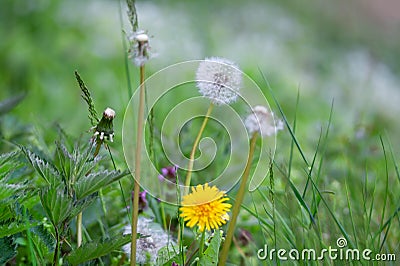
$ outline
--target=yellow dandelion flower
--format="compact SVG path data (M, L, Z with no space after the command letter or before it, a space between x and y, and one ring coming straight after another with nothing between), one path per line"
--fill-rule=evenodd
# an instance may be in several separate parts
M231 204L225 202L229 200L226 196L223 191L219 191L216 186L210 187L207 183L203 186L198 184L196 187L192 187L192 193L189 194L183 197L180 217L181 216L185 220L187 226L192 228L197 224L200 232L203 232L205 228L209 231L218 228L229 220L229 215L226 213L231 209Z

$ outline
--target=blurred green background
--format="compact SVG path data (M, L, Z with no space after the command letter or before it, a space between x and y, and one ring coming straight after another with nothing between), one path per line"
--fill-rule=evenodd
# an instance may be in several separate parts
M400 109L400 96L399 75L400 69L399 30L400 15L397 11L400 5L396 0L374 1L324 1L311 4L307 1L254 1L136 1L140 27L149 31L153 51L158 55L148 65L147 70L149 74L176 62L213 56L222 56L237 62L243 70L257 81L261 81L258 68L265 73L289 117L293 109L298 89L300 93L300 111L298 115L306 128L311 130L327 120L331 103L334 98L334 129L354 132L385 128L394 141L399 132L397 119ZM23 102L11 113L21 123L38 123L47 127L58 121L71 135L79 135L83 129L89 128L85 110L73 73L77 69L93 93L99 112L109 105L117 110L116 128L120 128L123 112L128 100L127 83L124 62L124 49L122 43L130 29L126 14L125 1L100 1L0 0L0 100L22 92L27 93ZM17 122L3 121L4 135L11 134ZM122 29L120 19L120 6L122 6ZM131 66L130 71L133 77L136 70ZM132 80L135 88L138 81Z

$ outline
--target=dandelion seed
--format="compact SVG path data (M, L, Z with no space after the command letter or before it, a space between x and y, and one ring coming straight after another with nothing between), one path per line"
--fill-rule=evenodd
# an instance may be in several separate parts
M225 195L223 191L219 191L216 186L211 187L206 183L204 186L200 185L191 188L193 192L183 197L182 206L180 209L181 213L180 216L185 220L187 226L193 228L196 224L200 232L203 232L205 228L209 231L212 229L217 229L229 220L229 215L227 214L231 207L231 204L225 202L229 200Z
M237 65L231 61L223 58L213 57L207 58L201 62L196 73L197 87L199 88L199 92L205 97L209 98L214 105L229 104L235 102L242 83L242 74Z
M175 242L171 238L158 224L154 223L152 219L149 219L139 215L137 227L137 232L141 234L144 237L137 239L136 263L143 264L149 263L153 266L156 262L159 250L166 246L175 246ZM123 247L123 251L129 255L131 250L129 249L132 247L128 244ZM126 226L123 234L130 234L132 230L131 231L131 226Z
M252 113L245 118L245 125L250 134L257 132L259 132L263 137L267 136L271 136L277 133L278 131L283 129L283 122L280 120L275 120L273 112L270 112L266 107L262 106L255 106Z

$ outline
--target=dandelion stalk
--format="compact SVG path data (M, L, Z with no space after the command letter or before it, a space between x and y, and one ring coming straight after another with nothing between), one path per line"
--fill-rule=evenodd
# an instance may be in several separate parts
M206 114L200 129L198 133L192 148L190 155L189 163L186 177L185 182L185 195L189 193L189 188L191 180L191 177L193 169L195 153L203 132L205 128L214 105L212 102L209 106Z
M248 158L244 172L241 179L241 183L236 197L235 203L233 207L231 220L229 223L228 229L226 237L221 253L218 265L222 266L225 265L228 255L229 250L232 240L235 228L236 223L240 210L241 205L244 197L246 185L250 171L254 153L256 141L257 139L258 133L254 132L251 139L250 144L250 149Z
M144 64L140 66L140 69L139 106L138 115L137 138L136 140L135 163L135 169L134 192L132 214L132 223L131 248L130 265L136 265L137 227L139 208L140 173L141 151L142 137L144 121L144 113L145 93L144 76L145 69Z
M197 264L198 265L200 265L200 259L202 258L204 250L205 234L205 229L202 233L199 245L199 260Z

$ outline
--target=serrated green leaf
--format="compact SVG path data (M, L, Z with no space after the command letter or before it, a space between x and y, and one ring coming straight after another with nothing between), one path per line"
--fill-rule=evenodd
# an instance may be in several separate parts
M91 204L92 204L97 197L96 193L91 195L81 200L75 201L72 209L68 219L71 219L78 215L78 213L82 212L85 209Z
M1 238L13 235L20 232L25 231L33 226L35 226L39 223L28 224L24 223L23 224L16 222L12 222L5 225L0 226L0 238Z
M221 239L222 241L220 230L216 230L214 233L214 236L211 241L208 247L204 252L202 257L201 257L199 262L201 266L217 265L218 261L218 258L219 250L221 243Z
M105 170L103 171L95 172L83 177L77 181L74 187L76 194L77 199L81 199L85 197L114 182L127 175L129 172L111 171Z
M6 153L2 154L0 154L0 166L2 166L11 159L15 157L15 156L19 153L15 151L15 152Z
M69 263L76 265L105 255L115 250L120 249L124 245L130 242L131 238L131 235L121 235L110 239L89 242L74 250L66 257Z
M58 171L55 167L55 166L50 163L45 161L39 157L39 156L25 148L22 148L22 150L28 159L31 164L44 180L50 185L55 187L62 183L62 180L60 175Z
M15 256L17 255L17 251L16 250L17 246L14 242L12 237L6 237L4 238L0 238L0 249L1 253L0 260L0 265L1 265L7 262Z
M25 186L17 184L9 184L0 182L0 201L6 200L8 198L12 196L17 194L20 191L25 188Z
M42 224L39 225L32 228L31 229L35 236L37 236L46 247L49 252L53 252L54 250L55 244L55 240L53 236L50 232L50 231L46 229Z
M73 202L71 198L60 189L49 187L41 190L40 195L40 199L43 207L50 220L54 225L58 225L68 217L70 216L73 209Z

